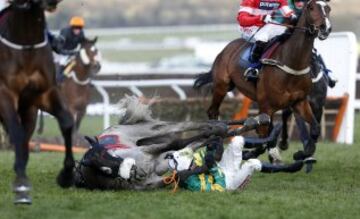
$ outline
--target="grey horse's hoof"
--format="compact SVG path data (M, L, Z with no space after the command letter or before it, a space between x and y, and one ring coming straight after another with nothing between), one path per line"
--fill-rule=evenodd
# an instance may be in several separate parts
M314 165L317 161L316 159L312 157L309 157L304 159L304 163L306 166L305 171L306 173L310 173L311 172L313 168L313 163Z
M19 205L30 205L32 204L32 200L29 194L27 193L29 192L17 192L15 195L15 197L14 204Z

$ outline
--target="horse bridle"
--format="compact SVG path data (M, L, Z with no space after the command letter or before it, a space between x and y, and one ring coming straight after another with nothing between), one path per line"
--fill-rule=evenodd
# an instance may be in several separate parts
M312 36L316 35L321 28L319 28L321 27L311 23L308 19L309 19L307 15L306 18L306 25L309 27L297 27L293 25L285 25L288 27L292 29L294 29L294 31L299 31L307 33ZM313 1L322 1L326 2L329 0L309 0L306 5L306 6ZM326 13L325 15L322 11L322 18L325 19L326 19ZM306 12L307 13L308 13L307 9Z

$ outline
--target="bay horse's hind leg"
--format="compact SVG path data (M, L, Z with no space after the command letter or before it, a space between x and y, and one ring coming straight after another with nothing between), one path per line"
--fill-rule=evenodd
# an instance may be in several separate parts
M4 126L4 128L7 132L9 137L10 144L15 147L15 155L14 170L16 174L15 180L13 184L13 191L16 193L15 204L31 204L31 199L28 193L30 190L30 184L26 174L26 169L28 158L28 154L27 149L23 147L23 145L25 138L24 128L22 126L19 117L15 108L15 101L12 94L3 88L0 88L0 94L1 98L0 105L0 119Z
M299 151L294 154L294 159L296 160L300 160L309 159L314 160L312 157L314 154L316 150L316 142L320 134L320 126L318 122L313 113L309 103L307 100L303 100L295 105L294 109L304 120L310 124L310 137L309 137L307 142L305 142L304 147L304 151ZM311 171L311 165L308 165L307 169L307 173Z
M74 126L74 122L72 117L66 108L60 96L59 91L55 88L53 88L47 92L41 97L41 101L40 108L54 116L57 120L59 124L64 140L65 144L65 152L64 167L59 174L57 178L57 181L60 186L65 188L73 185L74 181L74 175L73 171L74 169L75 163L72 150L72 135Z
M214 120L218 119L219 114L219 110L220 106L228 91L229 87L229 82L216 78L216 75L214 75L214 83L213 90L212 101L210 106L207 112L209 120L210 119L214 119ZM213 74L215 74L218 72L214 71Z

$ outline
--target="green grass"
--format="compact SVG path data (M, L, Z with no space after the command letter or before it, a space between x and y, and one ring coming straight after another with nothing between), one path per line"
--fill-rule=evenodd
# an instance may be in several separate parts
M98 218L200 218L266 218L283 219L300 218L357 218L360 211L360 147L356 145L360 142L360 117L356 116L356 144L350 146L324 142L318 144L317 156L318 160L311 175L301 172L294 174L277 174L269 175L258 173L254 175L251 182L244 191L219 193L193 193L181 190L174 195L167 189L146 192L114 191L89 191L73 188L64 190L55 185L55 178L61 166L63 155L56 153L32 153L28 168L28 172L33 184L33 190L32 195L34 200L33 206L14 206L11 202L13 195L10 190L11 181L14 176L12 169L13 153L9 152L0 152L0 219L21 218L45 218L58 219L82 218L87 219ZM283 155L289 162L292 153L301 147L298 143L292 143L290 151ZM94 119L94 124L99 119ZM263 156L261 159L266 160Z
M360 148L356 146L351 147L331 144L320 144L318 154L319 162L312 173L308 175L302 172L295 174L281 174L273 175L255 174L246 190L242 192L211 193L193 193L185 191L179 191L174 195L170 194L168 189L146 192L110 191L106 192L79 190L74 188L63 190L56 186L54 180L62 162L62 155L53 153L32 154L28 170L34 189L32 193L34 200L34 205L15 207L11 202L13 197L10 191L10 185L13 174L11 167L13 158L11 152L2 152L0 156L0 171L2 176L0 180L0 218L98 218L235 218L349 218L356 218L360 209L359 203L360 199L360 177L359 173L360 161Z

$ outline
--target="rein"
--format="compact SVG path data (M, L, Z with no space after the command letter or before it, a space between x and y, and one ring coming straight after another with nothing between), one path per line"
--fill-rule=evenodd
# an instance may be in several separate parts
M90 78L86 78L88 79L82 81L82 80L79 79L74 71L71 71L71 73L69 75L70 78L73 79L74 82L79 85L83 86L87 85L91 83L91 79Z
M174 184L174 189L173 187L172 193L175 194L178 188L178 187L180 180L179 178L177 181L176 176L177 173L175 169L170 176L167 176L163 178L163 183L166 185Z

